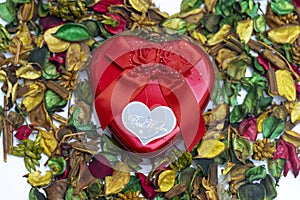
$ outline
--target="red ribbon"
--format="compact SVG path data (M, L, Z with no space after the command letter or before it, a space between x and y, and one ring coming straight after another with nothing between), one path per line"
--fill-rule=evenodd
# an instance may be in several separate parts
M196 144L200 141L206 131L201 109L190 86L183 77L202 59L196 46L184 40L178 40L172 43L156 44L150 42L134 36L118 36L111 42L106 42L95 53L91 63L90 74L92 85L96 86L95 108L97 112L99 120L103 129L107 127L117 115L121 113L123 109L127 104L135 99L145 87L148 83L158 83L161 91L168 105L173 111L185 143L187 150L191 151ZM114 78L113 82L104 83L100 81L103 74L107 73L111 69L111 74ZM177 62L169 58L178 58L184 65L172 65ZM170 44L174 50L169 50ZM149 53L143 57L143 52ZM187 60L186 56L191 56ZM205 86L209 90L210 86ZM112 52L111 46L114 48Z

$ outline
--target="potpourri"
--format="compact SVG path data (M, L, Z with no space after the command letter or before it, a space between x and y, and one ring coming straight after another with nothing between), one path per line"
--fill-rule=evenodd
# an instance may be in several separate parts
M5 26L0 25L0 79L3 83L1 89L4 95L4 104L0 111L0 126L2 130L4 162L9 161L9 156L16 156L24 160L24 165L28 171L24 176L32 187L28 195L30 200L39 199L153 199L157 200L164 199L274 199L277 195L278 180L290 172L297 178L300 170L300 134L293 129L300 120L300 36L300 3L296 0L273 0L268 2L266 10L262 10L259 1L247 0L182 0L180 12L171 16L161 11L149 0L50 0L46 2L41 0L7 0L0 4L0 17L7 22ZM79 74L84 73L92 51L107 39L126 30L135 30L141 28L154 34L160 27L170 34L184 34L192 38L205 48L215 62L221 78L215 88L211 99L217 106L207 110L203 113L208 132L191 152L175 152L171 155L176 159L171 163L156 163L150 173L144 174L140 170L139 162L130 162L124 157L120 158L110 147L111 138L98 135L96 131L99 127L91 120L93 99L88 80L79 78ZM48 168L44 174L39 171L41 164ZM246 94L242 101L237 101L243 90ZM47 157L47 163L40 163L42 155ZM63 115L61 111L66 111L68 115Z

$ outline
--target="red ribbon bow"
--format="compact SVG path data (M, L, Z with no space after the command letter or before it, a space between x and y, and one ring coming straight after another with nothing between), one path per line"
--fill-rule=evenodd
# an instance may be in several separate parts
M182 39L159 44L150 42L141 38L134 36L118 36L101 45L94 53L90 68L90 78L95 90L95 108L103 130L111 123L115 116L119 115L127 104L135 99L145 88L149 84L154 83L159 84L160 90L164 97L168 105L173 111L185 143L186 149L190 152L203 136L206 130L203 117L202 112L209 100L210 90L213 86L214 78L213 70L211 65L201 66L199 64L205 52L197 46L187 41ZM201 72L204 80L198 80L203 82L203 97L197 101L189 83L185 80L185 76L190 75L192 70L196 65L203 68ZM101 78L107 76L111 77L110 80Z

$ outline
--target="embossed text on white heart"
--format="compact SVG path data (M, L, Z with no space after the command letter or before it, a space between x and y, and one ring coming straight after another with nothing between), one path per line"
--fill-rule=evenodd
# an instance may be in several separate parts
M144 146L156 139L161 138L167 135L172 132L176 125L176 118L173 112L169 107L165 106L159 106L155 108L151 111L143 102L134 101L125 106L122 112L122 122L125 128L138 138Z

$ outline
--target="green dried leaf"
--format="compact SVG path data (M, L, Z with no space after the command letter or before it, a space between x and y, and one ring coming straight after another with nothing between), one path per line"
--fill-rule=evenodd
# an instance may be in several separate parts
M45 102L46 108L47 110L50 115L55 112L55 111L60 109L66 106L66 105L68 101L63 99L57 94L53 91L51 90L47 90L45 93Z
M88 197L85 191L84 190L79 193L81 194L75 195L74 194L74 189L75 191L74 187L73 187L70 185L66 192L65 196L65 200L81 200L85 199L87 200L88 198Z
M178 171L181 170L182 170L188 167L192 164L192 157L191 153L187 152L183 152L185 153L182 153L178 159L178 160L175 161L170 164L170 168Z
M11 1L7 0L6 2L0 3L0 18L1 18L8 23L10 23L16 19L16 12L15 7Z
M52 35L60 39L71 42L77 42L89 39L91 38L89 30L83 25L82 24L74 23L68 23L63 25Z
M142 190L139 180L136 176L130 176L130 178L129 182L126 186L122 191L124 193L130 191L131 191L135 192L140 191Z
M44 67L42 73L43 78L50 80L52 80L57 78L61 75L60 74L57 70L57 69L55 65L51 63L47 63Z
M262 125L263 133L264 138L268 138L270 137L272 139L278 137L283 131L285 127L285 122L281 119L274 117L276 116L270 115L263 121L263 127Z
M47 165L48 163L48 167L51 168L54 173L54 175L58 175L63 174L66 169L67 165L65 159L62 157L57 157L55 158L56 157L49 159Z
M77 131L92 131L96 129L96 125L91 121L86 124L82 124L79 119L80 109L78 106L74 111L69 119L68 125L73 127L77 129Z
M260 184L245 184L241 186L240 186L238 190L238 195L239 199L244 200L265 200L266 195L266 191L264 187Z
M181 12L187 12L194 9L195 8L201 7L200 6L203 2L203 0L183 0L181 3L181 4L180 8Z
M227 70L227 74L231 77L236 80L239 80L243 78L244 76L245 78L246 68L247 67L244 63L244 61L236 60L234 60L234 61L230 63Z
M285 0L274 0L276 1L271 1L270 3L272 11L278 15L286 15L292 12L295 8L293 4L289 1Z
M259 33L262 33L266 31L266 21L264 16L262 15L259 16L254 19L254 30Z
M44 67L48 61L50 56L50 53L48 49L45 46L41 48L37 48L31 51L28 57L28 62L34 63L38 63L41 67Z
M253 152L253 145L251 141L246 138L234 136L233 142L233 146L234 152L238 160L239 160L243 163L246 163L246 160L250 158L252 156Z
M172 19L168 19L164 22L162 24L163 27L166 28L167 32L172 33L170 34L175 33L184 34L187 30L187 22L184 20L180 18L170 18Z
M264 179L265 178L267 174L266 175L266 170L264 166L262 165L260 166L253 167L246 171L245 175L250 183L251 183L256 180Z
M272 200L276 198L277 194L275 182L274 182L272 177L268 174L267 174L265 178L265 179L262 180L261 183L264 187L266 190L266 200Z
M275 160L271 159L268 159L268 170L272 176L277 180L275 181L278 181L282 175L283 169L284 171L285 163L286 163L285 159L279 158Z
M30 0L12 0L12 2L16 4L20 3L21 4L30 2Z
M46 197L42 193L37 190L39 189L33 188L32 187L29 193L29 200L46 200Z
M258 16L259 3L258 5L257 3L252 6L250 4L253 4L253 2L253 0L252 0L248 2L252 2L252 3L249 3L249 9L245 12L252 18L250 19L253 19Z
M222 20L222 15L218 14L207 14L209 15L205 15L201 20L202 25L211 33L214 33L218 31L220 27L219 25L220 23L221 18Z
M230 123L232 123L241 122L247 115L248 111L248 107L242 104L240 105L234 106L234 107L231 113L230 114Z
M91 105L93 103L94 97L93 97L91 88L89 83L88 80L82 80L84 81L80 81L76 86L76 89L74 91L75 97L79 99L84 101L86 104Z

